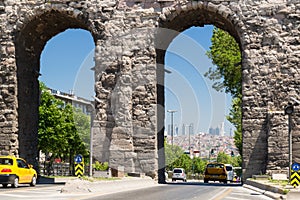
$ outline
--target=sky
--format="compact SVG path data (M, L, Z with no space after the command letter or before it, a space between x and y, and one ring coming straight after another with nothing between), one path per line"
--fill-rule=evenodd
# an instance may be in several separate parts
M172 41L167 50L165 58L165 68L172 72L170 73L165 73L165 122L166 130L171 121L170 114L166 110L176 110L173 116L174 125L179 127L179 134L181 134L182 124L189 125L193 124L194 129L194 133L203 132L207 133L210 127L215 128L224 122L225 126L225 132L229 135L230 129L234 130L234 127L226 120L231 104L231 96L224 93L216 92L212 87L212 82L203 75L209 68L214 66L205 54L211 44L210 40L212 35L213 26L206 26L202 28L193 27L183 32ZM94 89L94 74L91 68L95 66L93 58L95 46L91 34L87 31L80 29L68 29L49 40L46 45L42 53L41 58L40 81L44 82L48 87L65 92L73 93L77 96L93 100L91 96L95 96Z

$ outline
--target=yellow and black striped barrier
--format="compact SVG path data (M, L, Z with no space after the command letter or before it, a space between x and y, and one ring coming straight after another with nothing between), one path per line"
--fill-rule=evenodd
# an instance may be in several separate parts
M82 163L77 163L79 164L75 164L75 176L80 177L82 177L84 173L84 164Z
M299 186L300 184L300 170L299 172L300 167L299 163L293 163L291 167L291 173L290 184L295 187Z
M80 177L82 177L84 174L84 166L83 157L80 155L76 155L75 158L75 176Z

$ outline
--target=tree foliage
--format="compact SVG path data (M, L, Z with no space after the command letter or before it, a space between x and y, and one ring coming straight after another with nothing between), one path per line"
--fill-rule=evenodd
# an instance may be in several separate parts
M75 108L74 111L74 120L76 129L80 137L84 143L87 149L91 148L90 147L90 125L91 121L90 116L87 115L82 112L81 109L77 108Z
M169 171L173 170L173 168L184 168L188 174L188 172L191 172L203 174L207 163L208 162L201 159L202 158L195 157L191 159L190 155L184 153L184 152L181 147L174 145L173 146L169 144L165 143L165 150L166 170Z
M238 167L242 165L242 160L240 155L238 156L233 156L233 157L229 155L224 152L219 152L217 158L217 162L223 163L226 164L230 164L234 167Z
M220 92L224 89L226 93L230 93L233 97L231 110L227 119L236 127L234 139L235 139L235 144L239 150L240 155L242 155L242 113L241 109L242 97L242 89L241 56L241 52L238 44L232 36L228 33L218 28L214 28L213 33L212 40L211 38L212 45L207 53L208 57L213 60L212 61L215 66L213 69L211 66L205 76L214 81L213 88Z
M76 126L74 120L74 113L73 106L69 104L65 105L63 101L57 99L49 92L44 84L40 82L40 89L41 93L40 97L39 116L38 143L38 147L41 151L47 155L51 155L52 158L62 158L63 160L67 160L72 161L74 155L79 154L83 155L84 157L88 157L88 153L84 144L77 131Z
M207 53L208 57L213 60L212 61L216 68L210 67L208 72L204 75L214 81L213 87L218 91L225 89L225 93L231 93L234 97L238 97L241 92L241 52L238 44L232 36L225 31L218 28L214 28L213 33L212 40L211 38L212 45Z
M219 152L217 156L217 162L228 164L231 164L231 156L228 155L224 152Z
M180 146L174 145L167 144L166 141L164 146L165 148L165 157L166 169L168 170L172 170L175 166L178 167L184 167L179 165L178 159L181 158L182 155L184 155L184 152ZM174 162L177 161L177 163Z
M193 168L194 173L196 173L203 174L205 170L207 163L208 162L202 159L203 158L196 157L194 158L193 159L193 164L194 170Z
M229 116L227 116L227 120L231 122L236 128L236 129L234 132L234 142L239 151L240 155L242 155L242 121L241 123L242 116L242 112L241 108L242 104L242 98L240 97L238 98L234 98L232 101L232 107L230 110Z

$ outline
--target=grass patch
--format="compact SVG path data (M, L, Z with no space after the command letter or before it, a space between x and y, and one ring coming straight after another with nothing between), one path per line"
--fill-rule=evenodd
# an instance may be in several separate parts
M275 184L285 187L287 184L288 186L289 181L287 180L276 180L270 179L269 182Z
M94 181L100 181L109 180L107 181L121 180L121 178L115 177L106 178L104 177L94 177L85 176L81 177L81 179L93 182ZM41 177L50 178L66 178L75 179L79 177L76 176L43 176Z
M83 176L82 178L83 180L87 180L92 182L97 181L105 181L103 180L108 181L121 180L121 178L115 177L106 178L104 177L93 177Z
M291 190L285 189L284 188L283 193L284 195L289 194L287 193Z

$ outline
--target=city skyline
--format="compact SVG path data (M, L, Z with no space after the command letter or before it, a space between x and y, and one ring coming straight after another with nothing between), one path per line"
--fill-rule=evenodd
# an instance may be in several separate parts
M201 131L195 132L193 129L193 123L188 124L184 124L176 125L178 124L173 124L174 128L174 136L175 136L190 135L188 134L194 135L203 133L208 134L224 136L228 136L232 137L233 135L233 134L232 130L227 133L225 132L224 127L224 122L221 122L219 125L208 128L210 129L206 132ZM165 135L171 135L171 124L166 124ZM191 129L192 126L192 131Z

